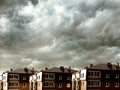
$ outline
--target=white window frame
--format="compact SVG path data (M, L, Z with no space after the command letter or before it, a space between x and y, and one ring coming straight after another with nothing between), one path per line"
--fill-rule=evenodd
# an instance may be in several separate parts
M100 78L101 76L101 72L99 71L88 71L90 74L88 77ZM82 74L81 78L83 76Z
M12 80L19 80L19 75L17 74L9 74L9 79ZM17 75L18 78L16 78ZM12 75L12 79L11 77Z
M40 75L39 76L38 74L37 79L40 79Z
M44 82L43 83L43 87L54 87L55 86L54 82L50 81L46 81Z
M60 75L59 78L59 80L62 80L62 75Z
M110 82L106 82L105 85L105 87L110 87Z
M70 88L71 86L70 82L69 84L68 82L66 85L67 88Z
M67 76L67 80L71 80L71 76Z
M62 83L59 83L58 86L58 88L62 88Z
M115 87L119 87L119 82L116 82L115 85Z
M101 87L101 81L99 80L89 80L88 83L88 87Z
M26 80L27 78L27 76L23 76L23 80Z
M44 79L55 79L55 74L53 73L44 73L44 77L45 75Z
M119 74L115 74L115 78L119 78Z
M8 87L19 87L19 82L9 82L8 85ZM14 85L9 85L10 83ZM18 86L15 85L16 83L17 85Z
M26 87L26 83L22 83L22 87L26 88L24 87Z

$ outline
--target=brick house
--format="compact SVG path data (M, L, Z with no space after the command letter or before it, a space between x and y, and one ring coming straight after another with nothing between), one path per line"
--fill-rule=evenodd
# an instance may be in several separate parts
M93 66L93 64L90 65L90 67L86 67L85 69L81 70L80 80L81 86L81 90L120 90L120 67L118 62L118 64L114 64L108 63L106 64L100 64Z
M62 66L58 67L54 67L49 69L47 68L44 70L43 70L36 74L37 79L37 83L36 84L37 90L71 90L72 88L72 73L76 72L74 71L76 70L72 70L71 67L67 68L65 68ZM29 89L32 90L34 89Z
M24 69L20 69L12 70L12 69L9 71L3 73L2 75L3 79L2 78L3 84L3 90L29 90L29 76L33 74L34 72L34 70L29 69L25 68Z

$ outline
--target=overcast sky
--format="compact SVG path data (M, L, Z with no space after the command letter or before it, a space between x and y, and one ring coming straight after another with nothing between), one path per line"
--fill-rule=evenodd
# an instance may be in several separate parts
M105 63L109 62L116 63L120 61L120 0L39 0L37 4L33 4L28 0L0 0L0 71L8 70L13 67L13 69L26 67L30 68L34 67L35 69L40 70L46 67L63 66L67 67L70 66L73 68L79 68L87 66L92 63L92 64Z

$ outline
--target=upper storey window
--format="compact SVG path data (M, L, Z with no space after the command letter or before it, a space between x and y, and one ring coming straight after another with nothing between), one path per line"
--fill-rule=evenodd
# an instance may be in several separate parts
M55 77L56 76L52 73L45 73L44 76L45 79L54 79Z
M88 74L89 77L97 77L95 78L101 77L101 73L98 71L89 71Z
M119 74L117 74L116 73L115 78L119 78Z
M9 74L9 79L14 79L18 80L19 79L19 75L17 74Z
M26 76L23 76L23 80L26 80Z
M110 74L106 74L106 78L110 78Z
M59 76L59 80L62 80L62 76Z

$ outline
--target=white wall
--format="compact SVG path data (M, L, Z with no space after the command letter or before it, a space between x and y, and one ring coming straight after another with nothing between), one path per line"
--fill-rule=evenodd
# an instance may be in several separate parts
M3 90L8 90L8 81L7 83L8 77L8 73L4 73L3 76L3 81L2 79L3 83Z
M6 81L7 81L8 77L8 73L4 73L3 76L3 82Z
M88 70L85 69L81 70L81 74L80 77L81 75L80 80L86 80L87 71Z
M80 78L80 72L79 71L73 74L72 75L72 80L78 78Z
M40 73L37 73L37 81L42 81L42 72L38 72Z
M2 80L2 75L0 75L0 80Z

